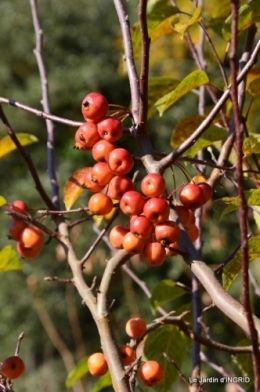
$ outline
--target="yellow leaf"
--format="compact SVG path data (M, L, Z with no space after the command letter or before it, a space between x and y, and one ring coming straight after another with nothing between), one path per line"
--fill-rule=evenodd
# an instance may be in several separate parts
M67 210L69 210L78 198L84 189L83 187L85 174L90 168L91 167L87 167L79 169L73 173L67 181L64 188L64 203Z
M9 135L4 137L0 140L0 157L2 157L7 154L15 150L16 150L16 146ZM15 135L18 139L21 145L24 146L34 143L38 141L37 137L31 134L23 133L19 133Z
M5 204L7 204L6 199L2 196L0 196L0 207Z

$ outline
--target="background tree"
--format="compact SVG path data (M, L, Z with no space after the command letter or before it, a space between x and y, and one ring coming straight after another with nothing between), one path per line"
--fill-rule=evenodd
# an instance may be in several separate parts
M26 365L26 373L14 382L14 389L21 391L37 387L41 390L63 390L67 371L66 385L76 391L105 389L118 391L149 390L135 376L140 363L138 358L159 360L165 371L163 381L153 389L162 391L179 390L219 390L220 381L202 386L195 380L202 375L218 377L238 376L251 378L235 382L237 390L259 390L258 319L257 297L259 292L257 262L248 264L259 256L258 217L258 160L259 140L257 132L259 83L259 68L255 65L259 48L256 26L259 20L259 1L244 2L182 1L143 1L132 3L87 1L57 3L49 0L37 6L35 2L21 1L17 5L3 0L0 5L2 12L0 77L2 81L1 138L1 202L5 213L1 214L2 227L8 234L12 202L17 199L25 200L31 213L22 220L37 225L49 239L36 260L19 260L14 250L16 245L3 234L0 239L2 276L0 288L3 313L0 330L2 360L13 354L20 331L25 331L24 341L18 340L18 347ZM167 258L157 269L147 266L140 255L132 257L123 250L116 252L108 241L109 230L116 224L128 224L129 219L120 214L107 220L87 216L85 211L56 214L55 210L87 207L90 193L81 187L69 188L68 178L79 169L93 166L92 153L73 149L75 131L83 120L80 109L82 98L91 91L99 91L113 104L131 108L132 114L124 122L124 134L117 143L118 147L127 148L136 159L133 175L138 190L145 172L163 173L173 203L178 197L180 187L198 172L203 173L214 190L212 201L196 211L196 223L201 233L193 247L183 227L179 244L179 255ZM137 361L125 371L117 347L130 341L124 330L128 318L140 316L148 322L147 338L131 342L131 346L137 349ZM100 341L113 379L107 374L97 381L89 375L86 356L101 350ZM12 151L5 131L15 142L18 151ZM174 222L178 217L173 207L170 217ZM1 385L3 391L12 387L4 381ZM231 383L225 381L225 389L231 388ZM48 92L45 83L46 74L48 78ZM51 147L54 140L55 156Z

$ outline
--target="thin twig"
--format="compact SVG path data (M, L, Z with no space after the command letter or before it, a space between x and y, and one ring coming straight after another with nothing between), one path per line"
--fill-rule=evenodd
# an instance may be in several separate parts
M22 339L23 339L25 334L23 331L19 336L17 342L15 353L15 356L19 356L20 348Z

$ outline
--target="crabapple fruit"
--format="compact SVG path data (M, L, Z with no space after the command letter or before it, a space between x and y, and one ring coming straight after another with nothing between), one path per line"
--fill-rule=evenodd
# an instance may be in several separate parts
M139 216L134 216L130 221L130 230L135 236L144 240L150 238L152 234L154 231L154 227L153 223L148 220L145 215L137 215Z
M158 242L150 242L145 245L142 252L142 255L146 264L150 265L151 266L157 266L161 265L164 261L166 257L166 251L164 247Z
M10 210L24 215L27 215L28 210L28 206L27 205L24 201L20 200L15 200L10 206ZM13 216L12 215L12 219L15 220L19 220L20 218Z
M185 228L191 226L195 224L195 217L194 212L182 205L175 205L174 207L176 211L181 222Z
M164 376L164 371L162 367L158 362L153 360L150 360L145 362L140 366L138 374L139 374L140 379L143 383L144 384L148 386L155 386L157 385L163 380Z
M196 184L186 184L181 190L179 194L179 198L181 202L185 207L189 209L194 210L200 207L204 204L204 195L202 189Z
M75 134L75 148L79 149L88 150L86 151L91 150L94 145L100 140L100 137L97 130L97 126L92 122L86 122L81 125L77 130Z
M1 368L1 373L6 377L10 379L14 379L18 378L23 374L25 370L25 366L23 361L20 357L15 355L7 358L3 361Z
M97 162L93 167L91 173L91 175L93 182L103 186L106 186L110 181L113 177L114 175L109 168L108 164L105 162Z
M97 123L97 126L98 132L101 138L110 142L114 142L118 140L119 140L122 135L123 131L123 126L121 122L121 121L116 118L107 116Z
M141 190L144 195L148 197L159 197L165 190L166 184L164 179L160 174L154 173L149 173L142 179L141 184Z
M117 249L123 249L123 239L125 235L129 232L129 229L125 227L120 225L115 225L111 230L109 236L109 240L112 246Z
M91 120L89 121L97 122L99 121L105 116L109 109L107 100L106 99L102 94L96 92L92 92L88 94L87 94L83 100L81 106L81 110L83 115L86 120Z
M204 199L204 203L202 204L206 204L206 202L210 200L213 194L213 190L211 186L207 183L206 182L202 182L198 184L199 188L202 190Z
M100 192L104 187L104 186L97 183L93 181L92 176L92 168L91 168L86 171L83 179L84 187L90 191L93 192Z
M102 376L107 373L108 369L108 367L107 362L103 353L98 353L100 352L90 355L87 361L88 368L90 373L94 376Z
M132 181L129 177L119 175L121 176L114 176L111 180L108 186L108 194L111 198L116 200L120 200L122 197L127 191L134 190L134 186Z
M139 338L145 333L147 325L145 321L143 319L136 317L137 318L132 318L127 321L125 328L127 335L132 338L137 339Z
M120 208L123 212L124 214L132 216L135 215L139 215L142 213L144 205L145 205L145 201L144 197L138 192L133 190L131 191L127 191L122 197L120 201Z
M181 232L179 225L175 222L168 220L165 221L157 224L155 228L155 237L158 242L159 242L163 245L167 245L178 240L180 236Z
M119 346L119 350L123 365L123 366L127 366L134 362L135 358L135 352L133 348L127 345L124 345L120 347Z
M98 162L101 161L107 161L109 155L112 150L116 148L115 144L114 144L102 139L103 140L99 140L97 143L96 142L92 148L92 156L94 160Z
M141 253L145 245L145 243L142 239L138 238L133 234L130 232L129 232L124 236L123 241L123 247L128 253L133 254L137 254Z
M114 174L119 175L125 175L130 172L134 165L134 159L132 155L131 155L129 151L123 148L117 148L113 150L112 150L108 158L108 164L110 169Z
M101 193L96 193L90 197L88 204L88 207L90 211L99 215L103 216L108 214L112 211L113 207L113 203L110 197L105 194Z
M10 225L9 228L8 233L8 237L17 241L19 241L21 235L24 229L28 227L28 224L25 222L21 220L13 220Z
M163 222L164 221L169 217L170 209L169 205L167 201L161 198L156 197L154 198L150 198L145 204L143 208L143 212L146 217L152 222L157 223Z
M34 226L25 228L21 234L20 239L19 239L24 249L33 249L41 247L44 241L44 236L43 232L37 227Z

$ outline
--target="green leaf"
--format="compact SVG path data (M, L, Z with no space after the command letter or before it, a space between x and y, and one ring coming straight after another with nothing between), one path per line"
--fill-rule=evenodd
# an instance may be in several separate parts
M177 87L171 92L165 95L158 100L155 105L160 114L160 116L171 106L178 100L183 96L192 90L200 86L208 83L209 81L207 74L203 71L197 70L191 73L183 79Z
M7 203L6 199L2 196L0 194L0 207L5 204L7 204Z
M169 391L172 384L178 378L178 374L174 366L162 356L165 352L169 357L175 361L180 369L184 358L185 350L187 346L187 339L177 326L170 325L166 325L156 329L155 331L150 333L145 341L144 349L144 353L146 357L150 360L155 360L159 362L162 366L164 368L165 376L163 380L156 389L158 392L162 392Z
M148 101L148 118L152 117L156 111L156 109L154 105L157 100L163 95L164 95L172 90L176 88L180 81L176 79L168 77L152 77L154 78L149 78Z
M254 98L260 95L260 78L257 78L253 80L248 86L247 90Z
M250 3L243 5L239 8L238 19L238 34L245 30L246 29L253 24L259 22L260 20L260 0L252 0ZM223 36L226 41L230 41L231 37L231 24L232 16L230 15L225 21L223 26L222 31Z
M111 377L110 372L108 372L103 376L99 378L99 379L91 389L91 392L99 392L103 390L103 389L112 385L112 381Z
M243 377L248 377L249 379L245 386L247 387L247 391L249 387L253 385L254 381L254 375L252 358L252 354L248 353L245 353L241 354L231 355L232 364L236 375L237 373L237 369L239 369L239 374ZM245 339L237 343L237 346L248 346L252 343L248 340Z
M172 6L170 0L164 1L166 0L150 0L147 4L147 21L148 29L151 33L151 30L155 29L162 21L175 14L180 12L180 10L176 7Z
M194 12L192 16L182 15L177 16L172 18L171 19L170 23L173 29L180 35L181 39L183 39L184 35L188 29L190 27L201 20L202 15L201 12L201 7L197 7Z
M66 387L66 388L70 388L75 382L86 374L88 373L88 369L87 362L88 356L84 357L77 363L77 364L75 368L68 373L67 378L65 383Z
M213 208L215 215L215 219L218 221L222 216L226 214L234 211L238 209L240 205L239 199L238 195L237 197L224 197L220 199L215 200L213 203ZM248 206L260 206L260 189L251 189L244 192L244 193L246 200Z
M250 136L244 139L243 146L243 153L246 155L248 155L260 153L260 135L258 134L250 134Z
M256 206L252 206L253 210L253 214L254 220L258 228L259 233L260 231L260 208Z
M9 135L4 137L0 140L0 158L9 153L15 150L16 150L16 146L12 140ZM22 146L25 146L34 143L38 141L37 137L31 134L23 133L17 133L16 135L18 139Z
M2 249L0 251L0 272L5 272L11 270L15 270L22 271L21 263L20 262L16 252L9 244Z
M226 130L222 128L214 126L210 126L200 137L191 148L188 149L185 154L190 157L195 157L198 152L198 151L211 145L215 142L220 140L224 140L226 138L227 134Z
M227 290L238 275L240 273L241 269L241 250L238 250L234 256L223 269L222 276L222 281L223 287L226 291ZM260 237L254 237L248 240L248 257L250 263L260 257Z
M160 283L155 286L152 292L152 295L150 299L150 303L153 310L154 312L162 303L170 301L179 297L187 293L183 288L176 285L176 283L171 280L162 280Z

